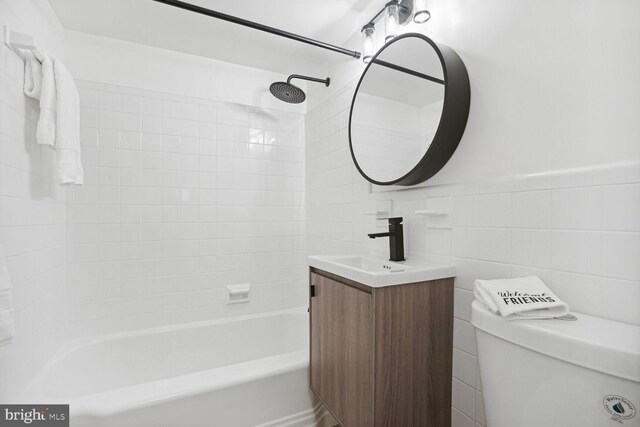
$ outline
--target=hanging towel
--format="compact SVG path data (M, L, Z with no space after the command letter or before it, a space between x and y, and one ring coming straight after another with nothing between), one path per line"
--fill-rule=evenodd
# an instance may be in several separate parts
M63 184L71 184L82 185L84 175L81 160L80 127L80 105L78 89L71 74L60 60L54 57L53 62L56 92L56 117L55 147L57 155L58 174L59 182ZM43 63L43 77L44 75L44 61Z
M31 51L21 51L21 55L25 62L24 91L25 95L37 100L40 100L41 89L42 85L42 66L35 56Z
M54 69L52 60L49 56L44 56L41 68L41 74L40 107L40 114L37 126L37 140L38 144L45 145L54 146L56 135L56 84L54 74Z
M25 60L25 80L24 91L26 95L40 101L40 115L37 126L37 144L52 146L56 150L58 180L62 184L71 184L82 185L84 175L81 159L80 136L80 107L78 90L74 80L69 71L59 59L44 55L41 65L31 52L25 51L21 54Z
M502 316L505 320L528 319L546 319L566 315L569 311L568 305L562 301L536 276L494 280L474 280L474 294L476 299L483 304L491 311Z
M9 344L13 338L15 332L14 323L14 313L12 297L12 286L1 245L0 248L0 347Z

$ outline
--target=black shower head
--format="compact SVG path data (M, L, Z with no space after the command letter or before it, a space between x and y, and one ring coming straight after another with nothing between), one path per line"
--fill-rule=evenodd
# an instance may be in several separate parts
M270 85L270 92L278 99L288 103L293 103L295 104L304 102L306 98L304 91L297 86L290 83L291 80L295 78L311 81L323 83L328 87L330 84L330 78L322 79L314 78L295 74L288 77L287 82L276 82Z
M303 90L296 86L290 83L282 82L276 82L270 85L270 92L277 98L282 101L290 103L300 103L305 102L306 96Z

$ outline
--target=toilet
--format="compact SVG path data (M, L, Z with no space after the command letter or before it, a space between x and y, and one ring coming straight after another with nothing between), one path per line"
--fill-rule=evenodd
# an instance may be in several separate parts
M487 427L589 427L640 426L640 327L578 313L571 313L577 317L576 321L556 320L518 320L508 322L487 310L480 302L474 301L472 305L472 323L475 327L479 365Z

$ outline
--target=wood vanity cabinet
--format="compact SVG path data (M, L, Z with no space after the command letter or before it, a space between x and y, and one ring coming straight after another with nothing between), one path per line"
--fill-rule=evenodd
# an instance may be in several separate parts
M310 382L312 391L319 397L344 427L449 427L451 423L451 398L453 326L453 278L375 288L311 267L310 272Z

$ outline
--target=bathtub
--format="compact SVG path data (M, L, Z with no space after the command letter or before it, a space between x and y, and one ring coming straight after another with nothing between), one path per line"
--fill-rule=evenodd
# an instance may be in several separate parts
M46 403L70 403L71 427L174 427L191 426L222 427L331 426L334 422L308 390L308 317L306 308L230 319L202 322L82 339L66 343L38 376L27 392L28 400Z

